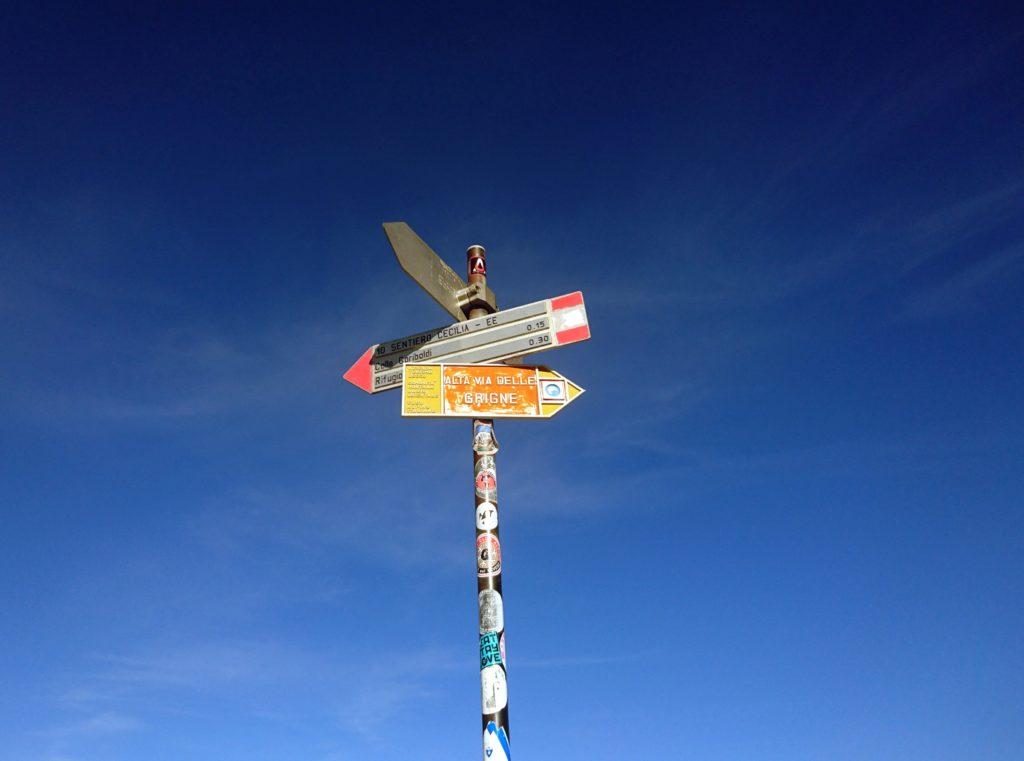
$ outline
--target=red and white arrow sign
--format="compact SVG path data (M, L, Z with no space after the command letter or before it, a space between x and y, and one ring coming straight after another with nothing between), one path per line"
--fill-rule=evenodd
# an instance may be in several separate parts
M344 378L363 390L372 393L400 387L403 379L403 365L408 362L437 362L470 364L494 362L550 349L588 339L590 332L582 292L577 292L502 311L371 346L344 374Z

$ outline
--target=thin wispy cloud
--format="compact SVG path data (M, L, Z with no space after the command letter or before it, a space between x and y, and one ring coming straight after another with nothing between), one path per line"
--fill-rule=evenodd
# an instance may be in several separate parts
M438 695L438 689L431 685L431 679L439 674L456 673L466 667L468 659L455 657L450 650L430 650L419 654L408 655L374 664L359 676L356 688L338 705L337 714L343 726L371 743L377 744L385 739L384 729L406 708L419 701L428 700ZM395 674L401 674L401 678L396 681Z
M145 727L145 723L131 716L111 711L106 711L81 720L65 727L62 731L69 735L79 734L84 735L108 735L139 731Z
M639 651L622 655L587 655L583 654L559 656L548 658L517 658L515 663L516 668L535 669L560 668L573 668L581 666L607 666L633 662L659 656L662 652L655 650L649 651Z
M941 105L955 100L968 88L995 70L1011 64L1024 38L1024 33L1019 28L1006 30L997 43L958 51L954 55L935 57L935 50L943 45L929 28L916 44L900 51L876 79L846 97L844 107L824 116L820 110L808 115L809 140L794 146L795 156L764 182L757 193L732 212L711 218L714 225L737 225L765 219L799 203L806 190L802 183L812 177L816 182L842 172L850 164L911 127Z
M145 722L133 715L117 710L102 708L97 711L80 711L78 716L34 733L40 744L48 747L43 756L46 761L81 761L79 754L86 748L97 743L106 744L117 741L121 736L139 734L148 728ZM129 710L134 710L133 706L125 706Z
M1021 209L1024 202L1024 183L1019 178L910 212L905 207L881 209L851 230L843 230L834 242L825 242L777 262L763 256L747 257L731 250L730 242L709 237L692 251L679 251L681 274L674 283L660 282L658 287L627 282L591 290L587 298L598 307L626 309L641 304L655 311L653 319L671 309L682 325L700 315L728 318L730 322L700 326L703 337L721 335L715 349L722 353L735 347L737 332L757 330L750 345L763 348L767 325L780 325L787 319L776 310L799 299L831 300L842 304L857 304L867 299L888 301L893 312L904 312L900 301L920 285L912 280L924 269L942 261L966 272L933 298L950 298L956 287L979 289L994 282L995 271L1010 275L1014 250L1023 237ZM758 320L737 331L737 322L755 314ZM787 330L788 338L799 340L803 330ZM911 301L929 298L910 295ZM976 264L981 260L991 261L990 265ZM669 231L666 241L676 236Z
M1019 285L1024 275L1024 243L992 254L961 269L935 285L921 289L910 295L898 317L903 319L919 321L950 316L978 310L985 306L993 296L1007 293Z
M318 554L344 549L349 557L385 559L390 568L427 567L451 570L464 562L457 529L457 514L448 510L439 510L429 494L408 493L401 502L385 499L379 481L366 475L354 474L340 477L336 482L308 486L300 493L272 490L251 489L213 499L194 519L193 528L197 539L204 544L230 552L271 545Z
M382 729L395 721L410 703L434 696L436 677L459 671L472 664L472 657L456 658L449 649L425 648L413 653L396 654L387 650L345 654L305 650L270 641L211 641L171 647L154 646L134 653L96 655L90 668L67 678L75 683L56 696L55 709L68 717L41 734L54 753L66 752L95 739L148 731L149 723L144 717L199 713L208 700L216 700L220 711L233 715L291 724L311 699L318 707L314 716L305 716L321 727L324 738L348 736L357 741L377 745L383 738ZM400 683L394 680L395 673L403 675Z

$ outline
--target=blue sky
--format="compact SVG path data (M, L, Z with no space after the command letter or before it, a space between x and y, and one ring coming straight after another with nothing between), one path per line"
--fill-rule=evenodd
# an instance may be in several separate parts
M0 38L0 434L3 519L0 567L0 757L3 761L472 759L480 747L469 424L400 419L396 394L362 395L339 376L369 343L445 323L444 314L399 271L379 223L404 219L458 269L468 243L487 245L490 283L505 307L582 289L594 338L543 357L589 392L553 421L498 426L512 742L518 759L1007 760L1024 747L1022 385L1024 255L1024 16L1010 4L738 6L438 6L210 8L40 8L24 3L7 12Z

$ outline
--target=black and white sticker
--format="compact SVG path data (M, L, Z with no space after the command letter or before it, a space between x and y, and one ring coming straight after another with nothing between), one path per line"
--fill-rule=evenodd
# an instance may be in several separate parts
M493 530L498 524L497 506L488 500L476 506L476 528L483 531Z
M504 629L503 602L500 593L492 589L481 590L478 596L479 618L479 630L481 634L488 632L497 632Z

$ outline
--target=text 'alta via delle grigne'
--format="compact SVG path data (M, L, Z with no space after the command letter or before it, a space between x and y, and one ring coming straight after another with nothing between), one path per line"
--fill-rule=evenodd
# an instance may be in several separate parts
M495 377L488 376L476 377L471 377L460 375L455 375L444 379L444 385L507 385L511 386L536 385L536 378L532 375L524 377L522 376L505 376L499 375Z

